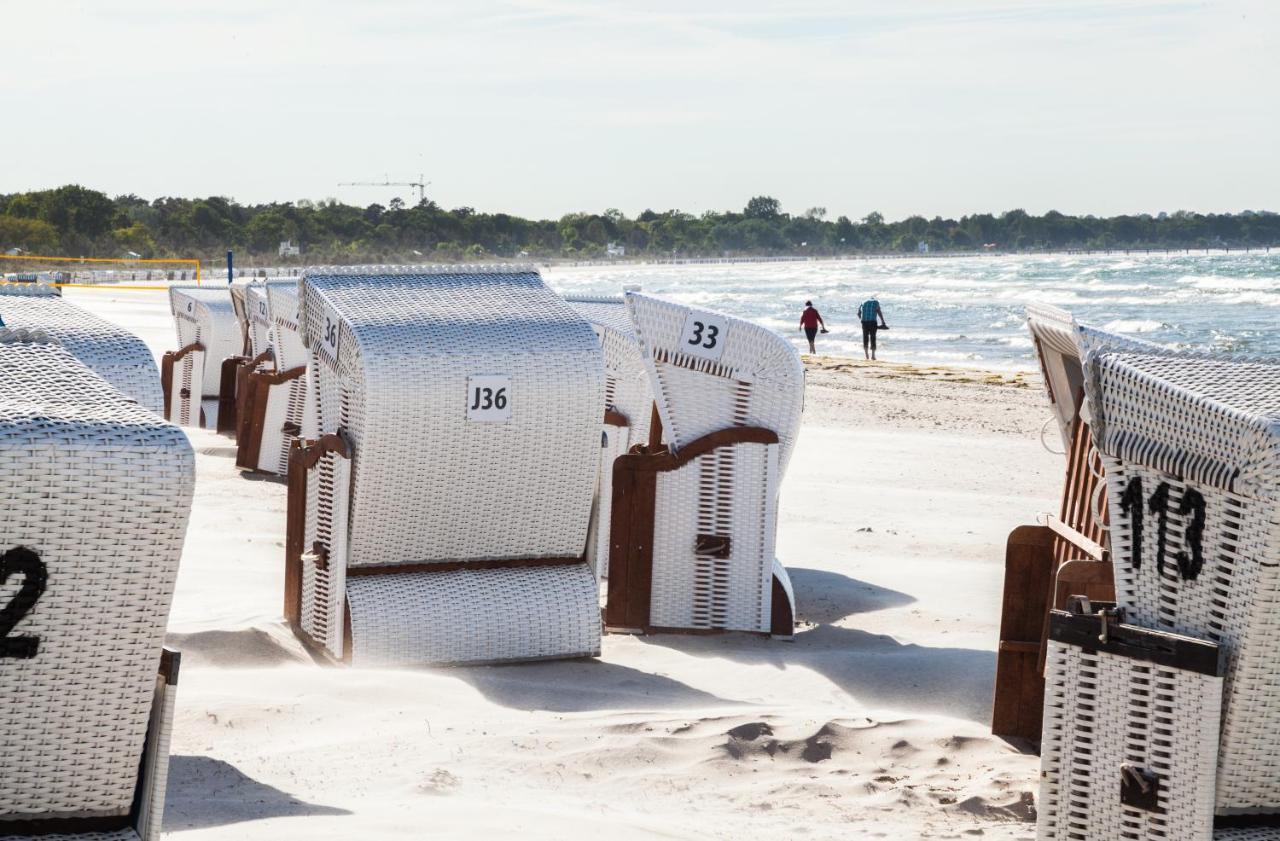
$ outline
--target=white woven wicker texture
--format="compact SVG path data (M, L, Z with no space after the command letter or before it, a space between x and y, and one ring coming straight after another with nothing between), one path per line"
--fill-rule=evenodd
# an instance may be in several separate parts
M300 622L303 630L327 649L337 659L345 655L343 643L343 609L345 604L346 572L349 561L347 549L349 528L351 460L327 452L307 475L307 506L303 547L309 552L318 545L328 553L328 562L323 568L304 560ZM394 613L381 618L385 622L399 621Z
M633 329L622 297L569 297L565 300L591 324L601 344L605 361L605 407L621 413L630 422L627 427L605 425L603 432L594 539L587 558L600 578L608 577L613 462L632 446L647 442L653 404L653 394L642 351Z
M205 402L199 397L203 384L203 377L206 367L204 361L207 355L204 351L195 350L187 353L173 365L171 376L169 411L166 420L178 426L200 426L200 416Z
M784 473L799 430L803 402L804 370L799 355L787 340L767 329L732 316L694 309L638 293L627 293L626 304L645 357L664 430L664 438L675 450L709 433L731 426L759 426L775 431L781 440L779 467ZM700 319L707 323L693 346L684 334L688 322Z
M204 388L202 395L206 398L218 398L222 363L226 358L240 355L243 348L242 336L230 293L226 285L213 284L205 286L173 286L169 289L171 310L174 316L179 348L199 341L206 349L202 382ZM207 418L209 425L214 426L213 418Z
M271 317L264 284L254 283L244 287L244 293L250 343L251 357L255 357L272 348L274 343ZM264 368L274 367L268 364Z
M1213 780L1222 679L1100 652L1088 653L1078 647L1051 641L1047 661L1043 736L1041 746L1041 787L1037 805L1038 841L1099 841L1103 839L1130 839L1134 841L1206 841L1213 836ZM1158 800L1161 814L1124 805L1121 801L1121 766L1127 763L1157 773L1161 778Z
M257 311L265 313L255 326L259 332L268 335L274 361L273 366L276 371L281 372L308 365L309 356L299 331L297 284L291 281L279 281L250 286L250 301ZM283 476L287 474L289 451L296 436L285 431L285 426L301 428L304 418L308 386L305 376L269 387L257 469Z
M163 397L159 372L149 348L135 335L54 295L0 297L0 318L8 328L40 329L67 349L72 355L130 399L158 415L163 414ZM15 287L0 286L1 290Z
M272 328L272 347L278 371L283 371L308 364L309 356L300 331L298 285L293 281L271 281L264 284Z
M1107 480L1117 597L1137 624L1201 637L1221 644L1227 656L1225 715L1219 761L1217 805L1219 813L1267 811L1280 812L1280 570L1280 364L1162 353L1106 352L1105 347L1086 359L1087 384Z
M335 328L341 386L349 410L341 420L355 447L349 556L351 565L579 556L584 552L599 461L604 382L603 357L591 328L531 270L412 269L307 270L302 281L302 328L313 353L326 355L325 321ZM508 377L507 421L483 422L467 419L474 399L469 379L481 375ZM332 432L327 414L321 418L321 432Z
M778 445L739 443L704 454L674 472L658 473L655 509L650 624L657 628L718 629L768 633L770 629L772 586L775 557ZM729 557L719 558L696 552L697 535L721 536L730 538Z
M347 578L346 584L353 631L353 665L375 666L414 663L464 664L599 655L600 628L595 577L585 564L567 565L451 571L422 574L378 575Z
M192 449L182 432L126 398L57 345L8 343L0 336L0 475L4 475L4 517L0 519L0 550L24 546L36 552L47 571L47 586L10 634L38 638L35 657L0 659L0 817L128 815L138 775L168 612L192 496L194 468ZM26 579L14 574L3 591L6 601Z

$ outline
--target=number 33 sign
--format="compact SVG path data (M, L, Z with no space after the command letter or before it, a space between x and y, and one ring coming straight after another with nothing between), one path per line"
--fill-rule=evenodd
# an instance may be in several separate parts
M717 362L722 356L727 325L724 319L714 314L695 310L690 312L686 319L679 343L679 350L686 354Z
M474 375L467 378L467 420L475 422L504 422L510 420L512 411L511 396L511 378L507 375Z

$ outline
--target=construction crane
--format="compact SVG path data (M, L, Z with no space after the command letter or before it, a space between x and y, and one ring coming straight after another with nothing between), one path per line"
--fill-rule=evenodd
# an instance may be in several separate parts
M431 182L423 182L423 174L419 174L419 181L409 182L391 182L388 177L382 182L340 182L337 186L404 186L416 188L419 196L419 205L425 198L425 188L431 184Z

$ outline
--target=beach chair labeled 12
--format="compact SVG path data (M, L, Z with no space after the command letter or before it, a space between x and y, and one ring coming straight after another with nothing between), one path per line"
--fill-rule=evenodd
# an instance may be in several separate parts
M289 468L289 518L286 545L285 615L304 642L332 657L359 665L493 662L596 655L601 642L597 581L585 560L601 447L604 365L600 345L589 324L548 288L534 269L450 267L309 268L300 282L302 336L310 351L311 396L305 419L309 437L293 446Z
M160 838L169 759L169 742L178 673L178 655L163 649L166 624L192 498L195 458L183 432L123 395L57 344L31 341L31 332L0 329L0 470L5 514L0 520L0 762L0 837L82 838L88 841Z
M794 599L787 572L775 557L778 491L798 433L803 403L804 371L798 354L784 338L748 321L631 292L625 302L648 369L658 416L650 430L651 445L635 447L615 461L613 474L608 598L604 621L610 630L634 632L671 631L746 631L791 637L794 627Z
M1106 472L1117 596L1129 621L1147 628L1196 637L1221 646L1226 661L1221 737L1216 772L1203 779L1216 790L1215 812L1223 815L1280 813L1280 617L1280 362L1161 351L1081 329L1085 382L1093 418L1092 432Z
M608 578L609 540L613 493L612 486L614 461L635 445L647 443L654 404L652 391L642 352L621 296L566 296L566 301L590 323L600 342L605 362L605 392L600 467L592 536L589 542L587 557L599 578Z
M264 333L270 343L269 356L253 357L262 360L256 369L248 371L243 381L243 393L239 405L239 426L237 432L237 467L282 476L287 475L289 454L293 441L300 435L307 390L308 353L299 330L297 284L292 281L266 283L252 289L247 299L257 311L265 310L268 321L267 330L263 330L256 315L251 322L253 334Z
M164 396L164 416L171 422L181 426L216 428L223 382L223 362L229 358L242 356L243 335L236 317L233 301L227 286L173 286L169 289L171 310L174 320L180 349L164 353L160 373Z
M159 372L150 350L140 338L116 325L65 300L57 294L57 289L46 285L0 285L0 323L12 329L39 330L65 348L78 360L113 386L122 394L153 413L161 414L164 404Z

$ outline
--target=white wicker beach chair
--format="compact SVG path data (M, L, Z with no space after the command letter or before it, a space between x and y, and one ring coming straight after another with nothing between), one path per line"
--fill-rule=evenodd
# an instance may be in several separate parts
M65 300L52 291L38 292L32 290L51 290L51 287L32 284L29 289L21 285L0 285L0 322L11 328L40 330L62 345L78 360L116 388L120 393L156 414L162 413L164 404L159 372L151 352L141 339L116 325Z
M1223 723L1216 784L1217 814L1280 812L1280 612L1280 362L1177 353L1082 331L1085 376L1096 444L1102 455L1107 479L1117 598L1134 624L1202 638L1221 645L1227 660Z
M332 656L357 664L464 663L595 655L599 652L600 622L596 580L584 559L599 461L605 365L591 327L529 269L492 268L366 267L307 270L300 285L302 333L310 349L314 437L294 447L290 461L285 613L302 638Z
M621 296L567 296L565 300L590 323L600 342L605 358L605 397L601 457L594 534L590 542L588 561L601 579L608 576L613 467L615 460L635 445L647 443L654 406L653 394L642 352Z
M253 357L260 365L245 376L243 397L239 405L237 467L283 476L287 474L290 448L301 432L307 389L308 354L299 329L297 284L292 281L267 282L251 290L247 298L253 309L267 314L267 326L263 328L260 316L254 316L255 343L265 337L269 344L269 355Z
M184 433L122 395L56 343L40 343L33 332L0 330L0 474L4 475L4 516L0 521L0 582L4 582L0 627L0 837L133 841L158 839L163 814L178 657L161 649L192 496L195 459Z
M803 401L804 373L798 354L783 337L740 319L631 293L625 301L649 371L665 445L630 453L615 461L606 625L612 629L634 631L677 630L738 630L790 636L793 630L794 600L786 571L774 556L778 489L798 433Z
M162 380L165 402L165 417L177 425L218 427L217 419L224 382L223 364L226 359L242 356L243 338L236 316L231 294L226 286L170 286L170 302L180 349L165 354L162 361Z

